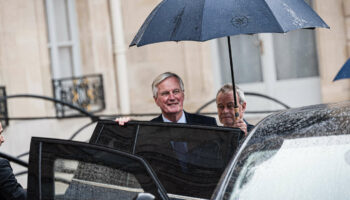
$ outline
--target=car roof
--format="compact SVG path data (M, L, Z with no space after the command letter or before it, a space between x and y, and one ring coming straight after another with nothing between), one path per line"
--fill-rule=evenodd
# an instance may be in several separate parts
M307 135L307 137L313 136L317 136L336 134L349 134L350 132L349 124L350 116L350 101L345 102L328 104L321 104L285 110L267 117L260 122L252 133L250 139L262 137L268 137L277 136L294 138L292 137L302 137L303 135Z

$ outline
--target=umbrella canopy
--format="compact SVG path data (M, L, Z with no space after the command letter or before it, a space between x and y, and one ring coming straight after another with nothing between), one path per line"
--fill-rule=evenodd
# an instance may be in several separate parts
M343 79L350 78L350 59L347 60L347 61L342 67L337 74L333 81L340 80L338 79Z
M152 43L167 41L179 41L183 40L202 41L228 36L240 34L269 33L284 33L296 29L320 27L329 28L327 24L316 14L304 0L209 0L163 0L152 12L148 17L129 46L135 45L140 46Z
M330 28L303 0L163 0L152 12L145 21L133 40L130 45L142 46L148 44L166 41L179 41L183 40L202 41L227 36L228 42L233 93L235 113L235 118L239 117L234 76L230 37L232 35L262 33L284 33L295 29L322 27Z

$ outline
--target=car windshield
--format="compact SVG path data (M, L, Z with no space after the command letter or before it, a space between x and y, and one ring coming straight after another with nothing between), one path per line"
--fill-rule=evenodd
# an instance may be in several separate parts
M279 150L256 152L250 155L244 164L234 184L231 195L228 199L236 200L241 199L297 199L301 200L305 199L345 199L350 196L350 190L348 190L348 185L350 178L350 135L340 136L318 137L285 140Z
M223 184L223 193L217 194L225 199L234 200L248 200L267 199L271 200L288 199L308 200L315 199L347 199L350 195L350 190L348 190L350 177L350 102L337 104L310 106L292 110L276 114L265 119L260 123L243 144L226 175L228 177Z

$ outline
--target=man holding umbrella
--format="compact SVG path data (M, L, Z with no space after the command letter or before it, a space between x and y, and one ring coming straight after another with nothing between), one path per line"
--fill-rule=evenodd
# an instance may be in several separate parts
M216 100L218 115L220 121L224 126L229 127L240 128L244 133L247 137L247 133L251 131L254 127L254 126L250 124L245 120L243 118L247 103L246 102L245 98L244 93L241 89L236 86L236 93L238 104L239 119L235 119L234 101L233 94L233 88L231 84L226 84L220 88L216 96Z
M215 118L201 115L188 113L183 110L184 92L184 85L182 80L177 74L170 72L166 72L161 74L155 78L152 84L152 89L154 101L161 110L161 115L160 115L150 121L157 122L163 122L184 123L198 125L218 126L217 125ZM130 120L130 118L117 118L115 121L122 125Z
M162 0L155 8L147 18L132 41L130 46L141 46L158 42L173 41L205 41L216 38L227 37L228 48L230 61L230 69L234 94L236 89L235 85L230 36L242 34L271 33L285 33L294 30L315 28L317 27L330 28L313 10L304 0L223 0L219 1L215 0L199 0L195 1L183 0ZM235 117L240 118L237 104L236 95L234 95L234 102Z

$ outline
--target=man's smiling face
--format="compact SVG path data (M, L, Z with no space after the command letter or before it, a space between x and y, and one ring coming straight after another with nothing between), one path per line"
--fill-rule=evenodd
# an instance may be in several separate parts
M158 90L157 97L153 97L156 103L160 108L162 112L162 113L165 117L172 116L181 116L183 109L184 93L181 88L178 80L174 77L169 77L164 80L157 86Z

